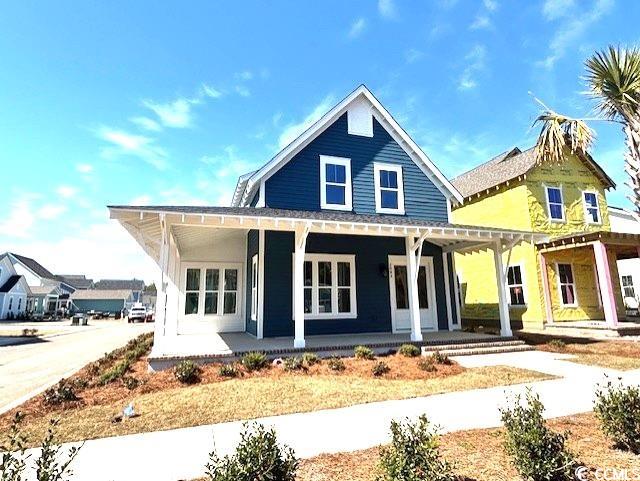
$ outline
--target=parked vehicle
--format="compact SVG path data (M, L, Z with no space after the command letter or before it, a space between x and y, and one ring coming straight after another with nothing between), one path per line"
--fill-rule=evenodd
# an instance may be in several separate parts
M148 308L145 322L153 322L154 320L155 313L153 309L152 308Z
M128 316L128 322L145 322L147 317L147 309L143 306L135 306L130 309Z

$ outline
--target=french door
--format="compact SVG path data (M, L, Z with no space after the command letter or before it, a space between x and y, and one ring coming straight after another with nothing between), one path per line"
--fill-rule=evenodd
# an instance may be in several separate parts
M389 256L389 275L392 324L393 332L407 332L411 330L409 303L409 288L406 256ZM420 263L418 274L418 295L421 329L435 329L437 325L437 316L433 262L433 258L423 256Z

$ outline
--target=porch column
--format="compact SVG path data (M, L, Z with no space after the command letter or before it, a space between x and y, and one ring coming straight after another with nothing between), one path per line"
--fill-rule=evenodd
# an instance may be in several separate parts
M497 283L498 295L498 302L500 321L500 332L502 336L512 336L512 332L510 324L510 319L508 301L506 287L505 271L502 259L502 251L500 243L496 243L492 249L493 252Z
M167 269L168 259L168 240L166 234L166 228L164 215L161 215L160 220L162 232L161 233L161 240L158 259L158 264L160 271L158 278L156 298L154 334L154 343L158 345L165 332L166 312L166 288L165 273Z
M419 301L418 286L417 282L419 265L421 254L421 248L416 248L413 236L407 236L405 240L407 263L407 283L411 331L411 340L415 342L422 342L421 321L420 323ZM418 250L418 256L416 256L416 250Z
M294 281L294 319L295 327L294 348L305 348L304 304L304 261L306 242L309 230L309 226L296 226L295 231L294 272L293 283Z
M451 286L449 277L449 273L450 269L448 259L448 252L442 252L444 278L445 296L447 314L448 326L448 330L451 331L453 330L453 320L451 300Z
M539 253L539 261L541 276L543 291L543 299L544 307L545 311L546 323L553 323L554 319L553 318L552 303L551 299L549 283L548 278L548 273L546 260L543 253Z
M609 328L616 328L618 324L618 319L616 307L615 297L608 259L606 246L600 241L596 241L593 245L596 264L596 268L606 323Z

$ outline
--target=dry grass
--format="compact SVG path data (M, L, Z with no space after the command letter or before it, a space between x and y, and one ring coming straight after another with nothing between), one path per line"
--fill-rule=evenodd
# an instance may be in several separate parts
M480 481L515 481L520 479L503 450L503 433L501 429L483 429L446 434L441 437L441 454L447 459L456 462L458 474L468 479ZM589 413L551 420L549 426L558 431L570 430L569 446L581 462L593 470L598 467L606 467L631 470L640 468L640 457L632 454L614 449L609 441L602 433L593 414ZM320 456L302 461L298 477L298 481L375 481L379 449L373 448L362 451ZM596 479L592 472L592 479Z

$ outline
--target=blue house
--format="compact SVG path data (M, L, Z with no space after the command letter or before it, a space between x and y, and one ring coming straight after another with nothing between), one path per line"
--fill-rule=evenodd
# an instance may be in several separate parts
M159 265L154 357L215 354L235 332L252 345L274 346L275 337L293 349L309 348L314 336L346 335L356 343L360 335L378 333L419 343L433 332L460 329L459 295L452 252L493 249L498 272L504 271L501 253L516 243L533 239L531 233L451 224L450 208L464 201L456 189L365 86L361 85L258 170L239 177L231 207L145 206L110 206L111 217L120 222ZM501 309L502 335L511 335L507 309ZM502 299L506 300L505 281L497 284Z

